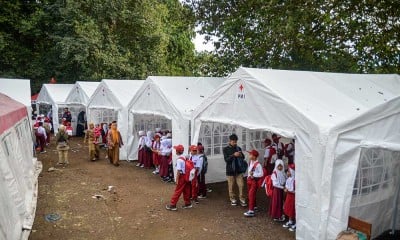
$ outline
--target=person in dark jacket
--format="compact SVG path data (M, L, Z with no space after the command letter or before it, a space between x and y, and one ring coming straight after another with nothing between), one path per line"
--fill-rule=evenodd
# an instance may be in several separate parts
M238 138L236 134L229 135L229 145L223 148L224 159L226 163L226 172L228 184L228 188L230 200L232 206L236 206L237 204L236 194L233 186L237 184L239 191L239 197L240 203L243 207L247 206L245 199L244 190L244 184L243 173L247 170L243 170L240 165L244 163L244 156L241 149L237 144Z

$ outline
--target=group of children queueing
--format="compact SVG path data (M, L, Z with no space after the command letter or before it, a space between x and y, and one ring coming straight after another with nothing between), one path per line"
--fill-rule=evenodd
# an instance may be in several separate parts
M256 193L259 188L265 188L266 194L270 199L269 213L275 222L284 222L287 215L288 221L282 226L294 232L296 228L295 215L295 165L292 157L289 157L288 169L285 174L285 165L282 159L283 154L275 154L279 152L278 145L280 144L273 143L268 139L270 141L265 141L266 147L266 152L264 156L264 165L258 161L259 153L256 149L249 151L249 160L247 172L248 210L243 214L247 217L254 217L257 210L256 201ZM191 167L191 160L194 153L192 148L196 149L196 146L190 146L191 154L189 158L184 156L184 148L182 145L174 146L177 157L176 162L177 178L177 184L169 205L165 206L167 210L177 211L176 205L180 196L183 194L184 204L183 208L192 208L191 200L198 204L195 185L200 181L196 177L199 173L196 162L193 163L195 167ZM294 142L290 142L290 148L294 148ZM268 169L271 164L273 165L273 169ZM205 190L205 181L203 184ZM192 176L194 170L194 177Z
M275 166L271 175L266 176L266 169L259 163L258 159L259 153L254 149L248 152L250 161L248 171L247 183L249 204L248 205L248 211L243 214L247 217L251 217L255 216L255 211L257 210L256 203L256 193L259 187L265 187L266 194L270 199L269 213L273 220L279 222L284 222L286 218L285 215L288 217L288 221L282 226L285 228L289 228L290 231L295 231L296 227L295 218L295 163L288 164L288 171L285 173L283 160L279 159L275 160Z

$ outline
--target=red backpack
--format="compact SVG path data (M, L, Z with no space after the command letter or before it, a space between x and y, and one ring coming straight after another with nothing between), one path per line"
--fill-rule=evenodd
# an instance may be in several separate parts
M267 175L265 178L265 185L266 195L269 197L271 197L273 192L273 187L274 189L271 176L273 175ZM275 174L277 173L272 173Z
M195 171L194 164L191 160L184 157L185 156L180 156L179 158L185 161L185 173L184 178L186 182L191 182L195 176Z

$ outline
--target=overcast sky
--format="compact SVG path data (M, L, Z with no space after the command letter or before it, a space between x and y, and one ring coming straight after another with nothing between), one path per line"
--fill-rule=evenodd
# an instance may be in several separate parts
M195 45L195 47L196 51L200 52L201 51L210 51L214 50L214 47L212 42L208 42L207 44L203 44L204 40L204 36L197 33L196 32L196 36L193 42Z

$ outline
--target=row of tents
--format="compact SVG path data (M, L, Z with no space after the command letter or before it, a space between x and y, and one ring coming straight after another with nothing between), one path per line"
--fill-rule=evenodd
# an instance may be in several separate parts
M64 107L69 107L73 112L73 124L79 111L86 110L88 122L101 123L117 120L125 144L121 152L121 159L133 160L137 158L137 133L141 130L153 130L158 127L173 130L173 145L182 144L186 147L192 143L203 142L209 160L208 182L225 181L225 165L221 150L227 144L229 134L236 133L239 137L239 143L245 151L254 148L262 151L264 139L275 133L287 139L296 139L296 201L297 223L296 239L335 239L338 233L345 229L350 215L372 223L373 237L386 230L400 227L399 197L400 183L400 76L395 74L350 74L241 68L226 78L190 77L149 77L145 80L104 80L95 83L78 82L74 85L64 84L44 84L37 100L40 114L51 108L54 116ZM58 123L53 120L55 129Z

